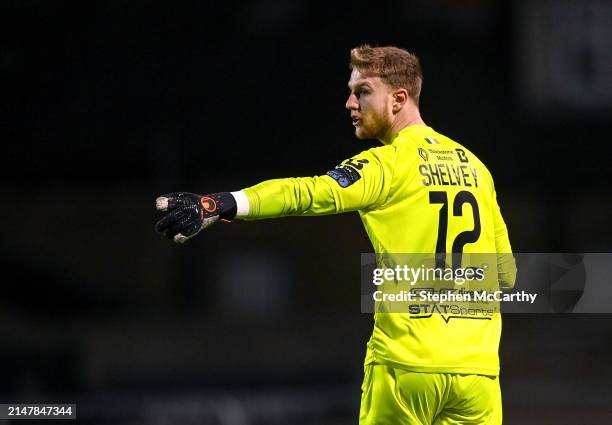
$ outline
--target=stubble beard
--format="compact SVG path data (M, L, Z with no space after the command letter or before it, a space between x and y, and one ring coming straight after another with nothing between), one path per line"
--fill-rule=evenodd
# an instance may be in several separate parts
M372 119L371 115L366 117L362 115L359 124L355 128L355 136L360 140L370 139L371 133L372 125L376 123Z
M388 128L388 125L385 125L386 121L383 117L373 119L364 126L364 122L362 121L360 126L355 128L355 136L360 140L369 140L367 139L380 140L384 137Z

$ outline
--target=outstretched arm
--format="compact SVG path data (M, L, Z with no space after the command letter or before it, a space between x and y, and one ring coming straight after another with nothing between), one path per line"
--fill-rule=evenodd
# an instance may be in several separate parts
M184 242L197 234L201 230L222 219L238 219L251 220L289 216L334 214L363 209L374 209L383 206L391 186L393 162L395 158L395 151L393 147L387 146L363 152L355 157L345 161L339 166L322 176L268 180L237 192L223 192L203 196L184 192L162 195L156 201L156 208L167 213L156 225L157 231L179 243Z

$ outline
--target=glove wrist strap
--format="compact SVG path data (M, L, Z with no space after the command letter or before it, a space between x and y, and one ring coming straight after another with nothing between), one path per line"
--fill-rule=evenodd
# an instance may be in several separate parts
M225 220L231 220L235 218L237 211L237 206L236 201L230 192L222 192L212 195L208 195L213 197L217 200L217 204L219 209L219 218Z

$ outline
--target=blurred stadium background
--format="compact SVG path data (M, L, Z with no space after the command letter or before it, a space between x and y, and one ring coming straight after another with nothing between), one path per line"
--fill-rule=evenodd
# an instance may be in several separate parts
M266 178L321 174L352 154L375 145L355 140L345 106L349 48L362 43L399 45L419 54L425 72L422 113L427 124L469 146L492 170L515 252L609 252L612 248L610 185L612 89L612 2L604 0L535 0L529 1L443 0L320 2L269 0L221 3L193 2L85 2L3 1L0 5L0 56L3 228L0 239L3 279L0 316L1 402L77 402L79 422L90 424L356 424L365 345L371 329L371 316L359 313L359 254L371 250L356 214L220 225L186 246L175 246L153 233L155 195L181 189L202 193L243 188ZM500 349L506 424L571 424L612 423L612 316L601 315L507 315Z

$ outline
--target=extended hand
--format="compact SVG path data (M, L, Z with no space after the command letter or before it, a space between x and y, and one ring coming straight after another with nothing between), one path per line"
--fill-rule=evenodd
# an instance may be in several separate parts
M156 199L156 209L167 213L156 223L155 228L157 232L162 234L177 243L183 243L195 236L202 230L218 221L220 218L222 208L228 199L223 194L199 195L193 193L183 192L164 194Z

